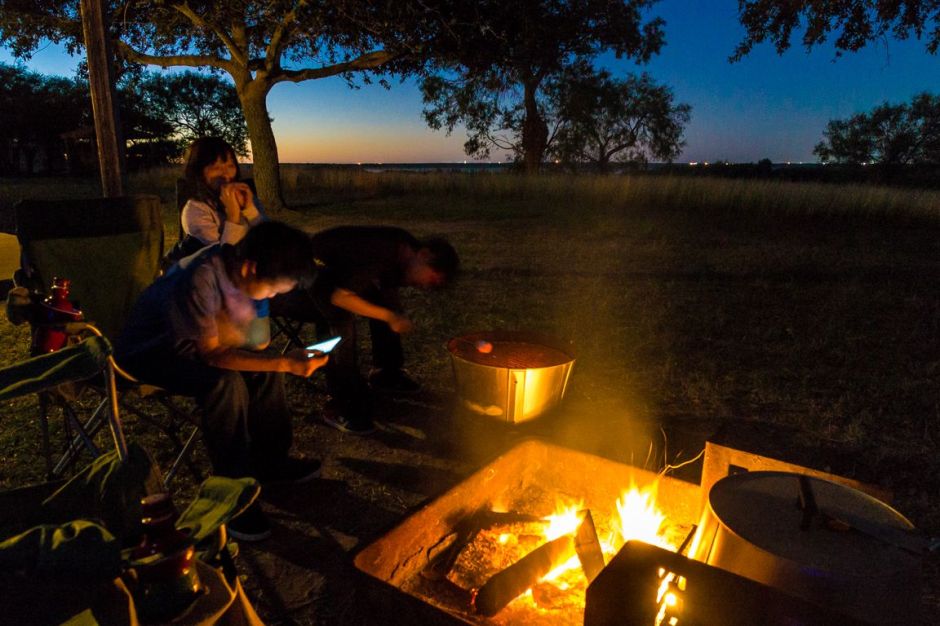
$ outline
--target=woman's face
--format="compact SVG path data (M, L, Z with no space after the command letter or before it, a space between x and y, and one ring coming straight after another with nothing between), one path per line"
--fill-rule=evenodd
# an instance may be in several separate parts
M202 172L204 183L215 191L218 192L223 184L231 182L236 179L238 164L232 159L231 155L225 155L225 157L221 157L211 164L204 167Z

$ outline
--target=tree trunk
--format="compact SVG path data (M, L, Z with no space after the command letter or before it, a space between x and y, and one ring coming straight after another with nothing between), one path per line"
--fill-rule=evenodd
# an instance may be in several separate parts
M274 213L286 207L282 194L277 147L266 105L266 96L272 86L265 81L260 81L256 79L236 87L245 118L250 141L253 163L253 175L257 193L266 210Z
M523 124L522 135L523 157L524 169L527 174L535 174L539 171L547 145L548 137L548 129L547 124L542 118L536 102L536 91L539 83L533 81L526 81L524 89L525 118Z

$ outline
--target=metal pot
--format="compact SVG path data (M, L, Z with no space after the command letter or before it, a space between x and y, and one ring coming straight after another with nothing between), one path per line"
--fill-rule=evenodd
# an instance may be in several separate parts
M920 558L909 549L913 526L897 511L863 492L821 479L785 472L747 472L722 478L711 488L690 553L693 558L826 606L865 622L878 623L919 623Z
M490 331L465 335L450 340L446 346L452 358L458 402L469 411L504 421L516 423L534 419L557 405L564 396L575 359L572 343L542 334L520 331ZM526 360L531 352L526 347L545 352L551 351L553 358L546 360Z

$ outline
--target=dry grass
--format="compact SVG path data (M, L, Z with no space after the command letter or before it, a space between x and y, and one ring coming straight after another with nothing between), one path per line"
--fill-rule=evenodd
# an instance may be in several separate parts
M350 448L349 441L317 426L298 425L298 441L327 460L358 498L383 510L380 520L393 520L424 497L422 489L385 482L387 471L363 472L366 463L421 467L423 472L465 472L479 462L481 441L462 437L450 414L451 372L443 342L457 334L493 328L539 329L575 339L579 352L566 414L546 431L557 440L626 461L636 449L642 459L660 425L671 435L673 457L686 431L746 422L794 428L793 439L776 441L782 456L794 445L841 450L851 462L832 469L894 488L899 509L925 530L940 534L940 460L935 453L940 424L940 195L866 187L662 177L542 177L530 179L503 174L388 173L285 167L286 195L296 209L277 216L311 231L340 223L394 223L420 234L446 233L461 253L464 272L456 286L440 294L409 293L405 303L420 331L406 340L410 368L424 380L432 401L401 410L400 427L427 431L426 440L397 448L372 440ZM0 424L0 485L10 485L34 475L37 436L26 427L29 400L6 404ZM166 201L167 225L173 225L172 184L176 172L167 170L132 179L135 190L160 193ZM9 363L24 354L25 333L1 321L0 358ZM294 387L294 405L309 413L319 400L317 389ZM358 538L380 531L380 524L358 519L349 522ZM685 448L682 459L692 457L699 449Z

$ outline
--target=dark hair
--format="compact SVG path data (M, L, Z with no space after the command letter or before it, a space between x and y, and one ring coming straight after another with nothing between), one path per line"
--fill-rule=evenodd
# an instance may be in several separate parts
M235 262L251 261L256 264L256 278L263 280L273 280L286 279L295 280L302 284L309 282L313 269L313 251L310 237L304 232L281 222L273 221L265 221L251 228L242 240L233 246L232 257Z
M421 246L430 252L430 257L427 265L437 272L441 273L445 283L450 282L456 275L459 268L459 258L457 252L453 247L446 239L439 237L425 239L421 242Z
M203 179L203 169L219 160L229 158L237 164L237 156L232 146L222 139L217 137L201 137L192 142L187 151L184 169L184 177L194 191L197 198L204 201L209 200L217 202L217 194L206 185ZM235 180L240 179L240 168L236 167Z

